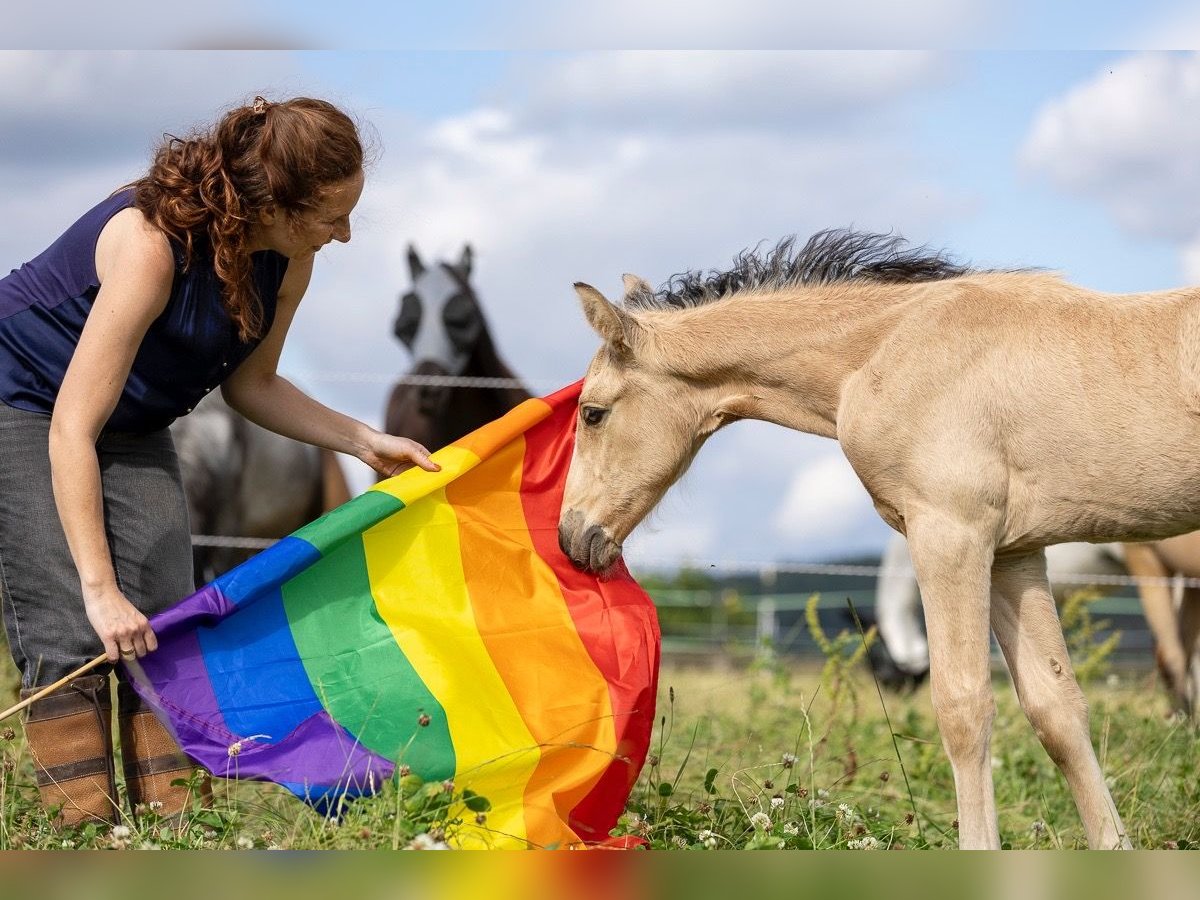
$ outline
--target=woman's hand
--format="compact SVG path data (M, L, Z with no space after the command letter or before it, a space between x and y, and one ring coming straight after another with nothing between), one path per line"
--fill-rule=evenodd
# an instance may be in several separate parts
M90 623L103 643L108 659L115 663L121 658L139 658L157 649L157 641L146 617L132 605L119 589L114 586L106 589L94 591L84 590L85 610Z
M372 431L363 450L359 454L359 458L378 473L385 476L393 476L415 466L431 472L439 471L441 467L431 460L429 451L420 444L412 440L376 431Z

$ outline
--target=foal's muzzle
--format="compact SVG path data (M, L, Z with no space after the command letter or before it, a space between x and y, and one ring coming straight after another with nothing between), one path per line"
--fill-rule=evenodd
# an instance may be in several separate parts
M601 525L587 524L583 514L578 510L568 510L561 515L559 527L559 544L563 552L577 568L590 573L603 574L615 564L621 553L621 545L612 539Z

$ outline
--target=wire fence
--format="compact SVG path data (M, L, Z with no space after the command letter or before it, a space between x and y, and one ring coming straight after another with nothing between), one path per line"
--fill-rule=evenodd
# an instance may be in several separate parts
M497 389L518 388L551 391L577 380L579 376L552 379L548 378L526 379L511 377L489 377L479 376L394 374L361 372L311 371L300 370L287 374L306 383L403 385L424 386L441 386L474 389Z
M636 576L669 576L688 571L717 579L743 577L737 588L652 591L664 625L664 650L710 652L714 648L759 648L768 644L783 651L806 653L815 650L802 617L812 593L822 593L819 611L826 623L843 624L847 598L871 619L875 600L874 585L866 586L865 579L914 579L912 568L862 564L778 562L726 559L664 558L632 552L625 559ZM1117 574L1052 573L1053 583L1123 590L1126 596L1109 596L1096 608L1099 613L1117 616L1126 629L1126 649L1144 653L1151 643L1134 593L1141 585L1167 585L1178 595L1183 589L1200 587L1200 578L1139 576ZM289 374L307 383L436 386L467 389L526 389L541 393L555 390L579 377L527 378L301 370ZM276 540L256 537L200 534L191 536L195 547L257 551L270 547ZM779 591L782 579L808 576L823 579L845 579L845 586L831 590L828 581L800 591Z

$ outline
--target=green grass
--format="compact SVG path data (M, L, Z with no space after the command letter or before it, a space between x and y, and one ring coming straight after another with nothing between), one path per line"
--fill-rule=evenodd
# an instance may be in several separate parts
M665 665L661 678L659 718L649 760L616 833L642 836L652 848L949 848L956 845L953 783L932 718L927 689L905 698L885 695L887 718L870 675L849 661L856 641L833 638L827 665L796 666L765 656L750 666L697 669ZM62 834L51 828L36 801L32 770L18 721L0 722L0 849L79 847L108 848L164 847L325 849L406 847L419 834L452 840L456 816L487 814L479 797L467 811L451 786L390 786L376 797L353 804L340 825L324 820L274 786L215 781L215 808L195 813L191 826L179 834L156 822L128 824L128 833L93 826ZM1192 725L1172 718L1152 673L1105 678L1088 685L1094 741L1133 844L1145 848L1200 846L1200 779L1196 774L1197 734ZM1003 845L1018 848L1085 847L1085 838L1066 785L1032 734L1004 677L996 677L998 709L991 752ZM15 694L13 672L0 674L0 698Z

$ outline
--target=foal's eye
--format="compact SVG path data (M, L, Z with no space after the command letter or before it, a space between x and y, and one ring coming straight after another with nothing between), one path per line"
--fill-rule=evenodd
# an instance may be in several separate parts
M603 420L608 412L607 408L596 406L584 406L580 408L580 417L584 424L588 426L598 426Z

